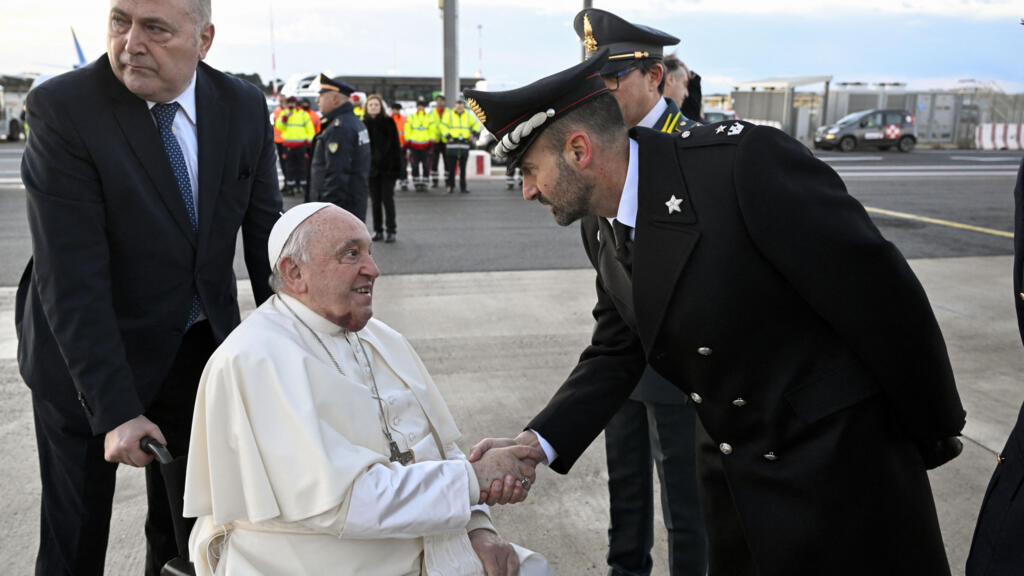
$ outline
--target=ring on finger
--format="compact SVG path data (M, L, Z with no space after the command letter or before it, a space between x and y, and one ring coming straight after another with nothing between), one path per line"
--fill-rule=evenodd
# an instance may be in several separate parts
M526 477L525 477L520 480L520 484L524 490L528 490L531 483L530 479Z

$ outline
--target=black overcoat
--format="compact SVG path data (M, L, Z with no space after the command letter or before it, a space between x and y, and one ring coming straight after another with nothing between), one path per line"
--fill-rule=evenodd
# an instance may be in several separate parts
M949 574L925 467L917 446L960 433L965 419L943 339L923 289L898 250L881 236L861 205L849 195L837 174L793 139L776 130L738 121L693 128L677 136L636 128L630 134L639 142L639 194L631 277L615 260L612 234L598 217L586 218L581 227L587 252L598 273L594 337L569 378L531 424L559 453L551 468L566 473L627 396L646 362L692 397L714 452L703 451L698 464L711 549L712 575L731 551L722 528L729 514L737 515L744 539L761 575Z
M195 87L198 145L198 232L194 232L154 120L145 101L133 94L114 76L106 54L85 67L54 78L32 90L28 98L30 134L22 164L33 253L17 291L16 325L19 338L18 359L22 376L33 392L59 407L67 416L66 426L77 434L101 434L144 412L159 391L183 339L193 295L196 291L215 338L220 342L240 321L233 262L239 229L243 237L245 261L257 303L270 297L267 239L281 209L272 132L263 95L252 85L199 63Z
M996 468L987 489L977 523L967 564L966 576L1016 576L1024 573L1024 494L1020 491L1024 483L1024 406L1022 406L1015 426L997 460ZM1013 277L1015 305L1021 337L1024 342L1024 161L1023 159L1015 190L1015 251Z

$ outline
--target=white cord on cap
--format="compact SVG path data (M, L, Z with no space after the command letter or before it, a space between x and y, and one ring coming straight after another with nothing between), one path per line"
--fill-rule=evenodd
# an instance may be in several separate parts
M500 160L504 160L510 152L518 147L523 138L528 137L533 131L539 127L549 118L555 115L555 110L550 108L545 111L536 113L526 121L520 124L501 139L495 147L494 152L495 157Z

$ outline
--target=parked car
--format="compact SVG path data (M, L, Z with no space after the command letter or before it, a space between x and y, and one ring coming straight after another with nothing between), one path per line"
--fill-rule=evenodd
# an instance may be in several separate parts
M719 109L715 108L704 108L703 113L704 118L703 122L707 124L712 124L724 121L739 120L739 116L732 110Z
M848 153L860 147L874 147L880 150L887 150L894 146L902 152L910 152L915 146L917 142L915 119L908 111L899 109L871 109L850 114L842 118L836 124L819 127L815 135L814 142L815 148L828 150L835 149Z

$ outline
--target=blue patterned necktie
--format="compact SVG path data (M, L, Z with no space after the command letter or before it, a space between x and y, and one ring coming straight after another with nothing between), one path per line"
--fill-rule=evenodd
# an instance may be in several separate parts
M177 102L171 103L159 103L153 106L151 111L157 123L161 139L185 205L193 231L198 231L197 214L193 197L191 182L183 153L172 128L173 122L179 107ZM194 293L187 323L186 330L195 322L200 313L200 306L198 294Z

